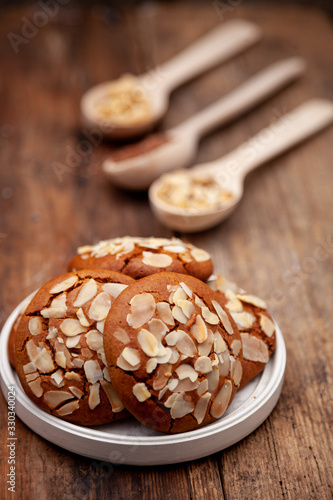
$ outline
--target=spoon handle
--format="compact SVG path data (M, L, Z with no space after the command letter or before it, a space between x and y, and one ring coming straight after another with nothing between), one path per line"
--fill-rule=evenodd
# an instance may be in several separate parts
M205 165L203 171L212 173L220 183L225 186L245 177L249 172L290 149L294 146L318 132L333 122L333 102L322 99L312 99L286 114L243 144L219 160L213 162Z
M159 73L162 77L160 83L166 91L170 92L175 88L219 63L223 62L241 52L258 41L261 35L258 27L250 22L242 20L232 20L215 29L159 67Z
M240 116L268 98L302 74L305 68L305 63L301 58L296 57L278 62L271 65L246 81L234 90L216 102L182 123L173 130L192 134L199 138L214 129L215 127L223 125Z

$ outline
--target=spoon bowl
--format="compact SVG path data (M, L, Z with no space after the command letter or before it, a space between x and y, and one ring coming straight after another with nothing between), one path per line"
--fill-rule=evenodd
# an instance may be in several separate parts
M291 112L283 116L278 120L242 145L219 160L197 166L189 170L183 171L183 175L188 176L189 181L200 178L212 179L222 190L231 194L230 199L226 202L210 208L198 208L192 207L186 208L167 202L161 195L161 190L167 179L166 175L156 180L149 189L149 198L152 210L155 215L163 224L172 229L183 232L196 232L211 228L227 218L235 209L241 200L243 193L244 179L249 172L278 156L304 140L310 137L333 122L333 102L321 99L313 99L300 106ZM176 172L168 176L177 175Z

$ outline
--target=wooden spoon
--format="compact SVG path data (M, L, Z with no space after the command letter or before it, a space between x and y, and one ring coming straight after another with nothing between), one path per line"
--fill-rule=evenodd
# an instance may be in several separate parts
M161 174L168 171L188 166L196 154L200 138L217 127L223 125L240 116L274 94L283 87L301 75L306 67L303 59L294 57L271 65L243 83L233 91L182 123L164 134L166 141L145 152L145 145L153 138L163 137L157 135L147 138L132 146L124 147L122 151L126 155L126 150L130 154L136 151L135 155L119 161L109 158L103 162L103 169L113 183L126 189L137 190L147 189L152 182ZM144 151L140 155L140 148Z
M129 138L145 134L166 113L168 106L170 93L177 87L214 66L236 55L252 45L260 39L261 35L260 29L252 23L244 20L233 20L224 23L203 37L167 62L157 68L135 78L138 86L149 99L151 111L146 118L138 123L119 124L99 115L96 111L96 106L109 92L111 82L107 82L94 86L83 95L81 102L81 110L83 121L88 127L98 129L106 138L119 139Z
M329 101L320 99L313 99L300 106L287 114L230 153L218 160L191 168L183 171L184 175L192 176L192 178L200 176L215 181L223 191L231 194L229 201L217 208L207 209L182 208L168 203L159 197L159 193L166 180L167 174L156 180L150 187L149 196L151 207L156 217L165 225L174 230L185 232L196 232L210 228L218 224L232 213L239 203L243 195L243 186L245 177L248 173L313 135L333 122L333 103Z

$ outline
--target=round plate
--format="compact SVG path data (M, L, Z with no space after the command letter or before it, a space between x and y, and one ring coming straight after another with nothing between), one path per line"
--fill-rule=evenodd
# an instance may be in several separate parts
M97 427L85 427L69 423L44 412L29 399L23 391L17 376L9 363L7 349L10 331L24 300L12 313L4 325L0 338L0 379L2 392L7 400L9 387L14 386L16 395L16 414L29 428L47 440L69 451L91 458L114 463L134 465L155 465L177 463L201 458L224 449L242 439L256 429L270 414L278 401L282 388L286 362L286 349L282 334L276 324L276 350L262 373L236 394L232 403L222 418L202 428L189 432L172 435L161 434L145 427L133 418Z

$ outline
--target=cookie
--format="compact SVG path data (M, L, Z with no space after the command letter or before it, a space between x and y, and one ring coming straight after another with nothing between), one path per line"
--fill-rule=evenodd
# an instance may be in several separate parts
M274 351L276 345L275 324L267 309L267 305L263 300L256 296L243 291L235 284L225 279L221 276L217 276L217 280L209 282L210 286L219 293L223 304L232 316L238 327L242 341L243 351L243 373L240 388L243 387L257 375L262 372Z
M77 424L88 425L97 425L111 422L127 415L123 405L112 386L106 364L103 343L103 333L105 319L117 295L134 281L129 277L112 271L94 270L84 270L74 273L67 273L52 279L39 290L31 301L22 317L16 332L16 370L23 388L29 397L42 409L56 416Z
M16 332L21 319L23 314L25 311L31 299L30 298L25 300L24 300L21 307L20 308L19 313L15 320L11 329L8 341L8 356L10 363L15 370L15 342Z
M221 303L219 295L212 291L208 285L191 276L174 273L157 273L137 281L121 293L115 301L105 323L104 340L105 353L112 383L125 406L142 424L161 432L174 433L195 429L221 417L229 406L240 383L242 375L242 353L240 336L236 325Z
M213 266L210 255L205 251L175 238L170 239L162 238L144 238L128 236L114 239L102 241L95 245L78 247L78 254L73 258L68 267L69 271L91 268L108 269L123 273L137 279L159 272L175 272L192 275L204 281L212 274Z

